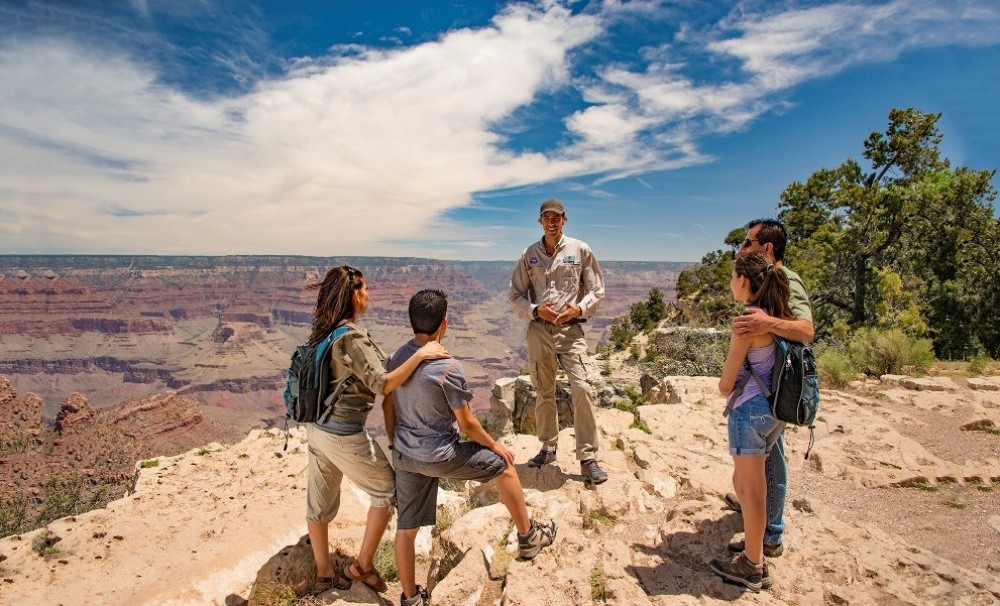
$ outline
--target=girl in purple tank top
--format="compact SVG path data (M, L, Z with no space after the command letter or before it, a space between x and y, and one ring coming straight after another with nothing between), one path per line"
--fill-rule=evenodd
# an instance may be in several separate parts
M768 401L754 379L746 382L741 393L733 392L748 372L743 364L750 364L769 388L775 356L775 344L770 332L756 336L731 336L730 348L719 383L719 392L733 403L728 419L730 451L734 461L733 483L742 511L745 533L745 551L729 560L712 560L711 569L725 579L754 579L754 587L759 587L762 578L767 576L763 555L763 540L766 523L766 494L765 459L785 425L774 418ZM784 273L772 265L764 255L758 252L740 254L735 260L730 286L735 300L766 310L772 317L794 319L788 307L789 287Z

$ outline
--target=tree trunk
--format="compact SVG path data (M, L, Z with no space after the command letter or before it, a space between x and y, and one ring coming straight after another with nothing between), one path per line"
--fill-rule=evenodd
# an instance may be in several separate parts
M865 299L867 271L867 257L860 257L856 262L854 272L855 289L851 324L855 326L862 326L866 320Z

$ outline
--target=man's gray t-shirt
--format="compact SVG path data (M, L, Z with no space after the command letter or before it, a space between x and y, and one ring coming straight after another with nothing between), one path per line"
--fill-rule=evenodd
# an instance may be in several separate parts
M468 404L474 396L469 388L460 362L451 358L423 362L404 384L393 391L397 421L394 438L394 447L400 454L425 463L446 461L454 457L459 436L453 409L460 409ZM400 366L421 347L411 340L391 355L387 367L390 372Z

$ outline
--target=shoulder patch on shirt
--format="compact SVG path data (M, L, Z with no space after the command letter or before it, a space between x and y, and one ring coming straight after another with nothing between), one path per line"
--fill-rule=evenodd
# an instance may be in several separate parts
M537 257L535 256L531 256L529 260L529 264L532 265L537 265L539 261Z

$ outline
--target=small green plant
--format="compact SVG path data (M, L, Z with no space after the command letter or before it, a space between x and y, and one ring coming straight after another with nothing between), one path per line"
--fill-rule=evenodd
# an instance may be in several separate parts
M918 483L914 487L922 491L931 493L936 492L940 489L936 486L928 483Z
M399 573L395 557L394 545L393 541L387 540L382 540L378 546L373 558L373 564L386 582L392 583L399 580Z
M986 492L984 493L992 492L993 488L990 486L986 484L980 484L975 487L981 492Z
M946 501L946 505L954 509L964 509L967 505L959 499L954 499L947 502Z
M159 465L159 459L152 459L140 461L139 465L141 469L146 469L160 466Z
M602 365L601 375L606 377L611 375L613 371L612 368L610 359L605 359Z
M588 512L585 522L587 522L586 526L592 528L599 524L608 525L612 525L617 521L617 517L609 513L603 508L596 509L593 509Z
M254 597L254 603L263 606L301 606L303 603L299 598L294 588L288 585L276 583L271 583L264 586L258 591Z
M633 422L630 427L638 429L646 433L647 434L651 434L651 430L646 422L642 421L637 417Z
M458 517L453 513L451 509L445 508L438 508L436 516L436 523L432 530L432 536L439 537L452 526Z
M989 357L982 355L971 356L968 362L967 372L971 376L981 376L987 374L991 361Z
M0 456L14 455L23 453L27 451L31 441L26 434L18 434L0 443Z
M48 531L46 531L36 536L32 542L32 550L43 559L47 560L57 556L62 552L55 545L60 539Z
M606 587L605 576L602 565L599 562L594 564L590 576L590 583L592 600L596 603L605 603L607 598L606 595Z
M53 478L39 486L43 500L43 504L36 517L33 528L43 526L54 520L92 510L100 506L106 492L105 488L101 488L95 491L88 497L84 495L84 481L80 477L62 481Z
M27 503L26 499L21 496L14 496L0 501L0 537L4 537L29 530L28 522Z
M196 456L204 456L212 452L208 449L204 447L203 447L198 449L195 453Z
M638 344L634 344L629 348L630 359L633 361L637 361L640 359L642 352L642 348Z

